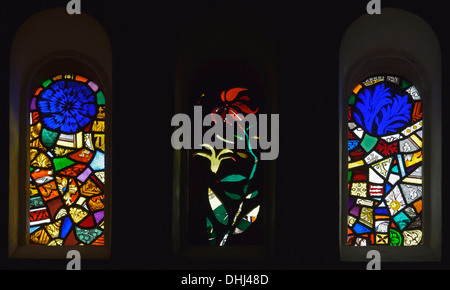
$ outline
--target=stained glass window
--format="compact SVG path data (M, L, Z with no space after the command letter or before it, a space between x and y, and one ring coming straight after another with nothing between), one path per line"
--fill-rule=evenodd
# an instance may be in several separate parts
M190 156L189 180L190 196L190 238L192 244L220 246L235 245L257 245L262 243L262 216L263 196L262 167L265 161L260 159L260 150L252 142L258 139L257 132L247 123L238 122L250 114L255 114L261 112L261 107L258 103L255 91L243 86L230 86L222 89L202 90L194 104L202 108L202 117L211 116L211 125L215 128L220 123L223 133L215 132L210 134L212 144L206 142L197 147ZM202 133L208 135L211 127L206 126ZM233 134L229 133L231 129Z
M348 110L348 186L347 245L358 246L378 245L395 246L414 246L423 244L422 215L422 142L423 136L422 125L422 99L419 91L411 82L399 76L386 74L370 77L357 85L349 97Z
M104 199L105 169L105 96L96 83L83 76L75 74L61 74L47 79L35 90L30 98L29 109L30 138L29 149L29 243L33 245L104 245Z

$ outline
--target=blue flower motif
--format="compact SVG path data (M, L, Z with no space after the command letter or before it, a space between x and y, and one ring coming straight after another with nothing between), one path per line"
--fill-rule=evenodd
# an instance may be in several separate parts
M410 115L411 105L408 101L408 95L400 96L399 95L391 96L389 87L385 87L383 83L375 86L373 90L366 88L363 92L358 95L359 100L358 100L354 114L354 118L357 123L365 128L370 134L385 135L389 133L396 133L397 130L410 122Z
M74 81L61 80L53 83L40 93L41 95L37 102L37 108L39 109L44 125L51 130L58 131L65 133L73 133L83 129L88 125L96 114L96 99L89 87L82 83Z

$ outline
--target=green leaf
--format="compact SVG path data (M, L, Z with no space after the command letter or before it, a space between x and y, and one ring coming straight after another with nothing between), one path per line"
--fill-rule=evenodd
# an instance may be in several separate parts
M223 192L230 198L234 200L238 200L242 197L240 195L232 193L225 191Z
M215 245L216 241L216 234L212 223L208 217L206 219L207 229L207 233L210 246L211 245Z
M214 215L218 221L224 225L227 225L228 221L228 214L226 209L222 202L215 194L210 188L208 191L208 197L210 205Z
M242 175L234 174L230 175L229 175L220 180L220 182L238 182L243 180L247 178L246 177Z
M258 205L249 212L243 217L241 218L236 227L233 233L234 234L239 234L245 231L248 227L254 223L258 216L260 208L260 206Z
M257 196L259 192L257 191L259 190L255 190L255 191L251 193L246 196L246 199L251 199Z

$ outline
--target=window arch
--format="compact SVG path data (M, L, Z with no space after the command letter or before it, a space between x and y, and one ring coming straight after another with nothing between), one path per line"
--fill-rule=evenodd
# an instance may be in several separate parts
M341 42L339 72L340 118L340 250L342 260L366 261L366 253L372 249L380 250L382 261L431 261L440 259L441 243L441 114L440 110L441 96L441 64L439 43L431 28L419 17L403 10L385 8L381 15L365 15L356 20L348 29Z
M111 71L111 52L108 37L102 27L91 17L85 14L70 17L64 9L49 9L36 14L26 21L17 31L11 47L10 110L10 201L9 224L9 257L30 258L65 258L69 249L77 249L83 258L107 258L110 252L111 212ZM42 244L56 247L37 246Z

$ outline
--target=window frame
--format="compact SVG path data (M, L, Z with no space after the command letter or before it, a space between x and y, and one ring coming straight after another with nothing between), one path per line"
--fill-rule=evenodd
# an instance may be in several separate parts
M103 30L97 30L100 25L87 15L78 19L68 16L64 9L49 9L32 16L16 33L11 49L10 80L10 120L9 189L8 254L9 258L48 259L65 259L69 250L79 250L82 259L105 259L110 257L111 247L112 173L112 96L111 73L111 58L109 42ZM27 168L29 168L29 137L30 133L29 116L29 101L37 87L47 78L64 73L72 73L85 76L97 83L104 94L106 106L105 111L105 170L106 180L104 188L105 198L105 229L104 233L105 245L101 246L57 246L53 247L29 245L29 181ZM46 22L61 18L65 19L61 23L62 28L69 21L74 21L80 25L84 21L86 25L94 30L94 34L98 35L99 42L92 44L98 46L99 51L103 56L98 58L95 52L79 47L74 43L81 40L70 40L73 35L71 31L62 39L56 39L51 43L42 44L42 48L33 50L33 46L25 45L36 31L42 28ZM69 50L63 44L64 40L73 44ZM39 41L35 41L35 45L40 45ZM21 56L27 54L26 59Z
M421 27L429 27L420 18L402 10L392 9L386 9L382 12L389 15L382 19L373 18L369 19L367 15L362 17L350 27L341 47L339 78L339 157L340 169L339 174L340 196L339 243L341 261L367 261L366 254L371 250L380 251L382 262L411 261L437 261L441 259L442 216L441 211L441 86L440 51L431 60L414 50L402 47L394 40L379 35L372 41L384 44L384 48L379 49L368 47L361 49L352 50L351 46L357 44L349 40L356 35L356 31L369 30L378 24L383 23L387 26L403 18L407 21L413 21ZM348 183L347 179L348 167L347 155L348 123L348 102L351 92L355 86L366 78L378 74L392 74L406 78L417 88L421 95L423 103L423 185L423 245L409 247L375 246L352 247L347 245ZM436 40L431 46L431 50L440 48ZM407 36L403 41L412 41ZM425 41L421 39L416 41Z
M237 60L246 64L258 73L262 79L263 89L268 97L265 101L265 107L271 109L266 113L277 114L277 84L275 58L272 35L253 11L245 8L237 10L230 7L221 6L204 9L203 17L194 19L180 32L179 45L177 49L177 58L175 62L175 92L174 114L189 112L188 105L189 88L198 71L207 63L219 58ZM267 183L264 187L264 205L260 212L264 214L264 241L262 246L242 246L226 245L222 247L218 246L196 246L188 244L188 226L187 222L188 212L188 174L189 158L193 155L190 149L174 150L173 157L172 214L172 252L175 259L209 261L220 260L243 261L266 259L273 255L275 218L275 200L276 160L266 160L264 178ZM230 15L241 21L235 22L222 22Z
M264 188L263 193L263 205L261 209L263 226L263 243L260 245L238 245L210 246L190 245L189 240L188 226L189 212L189 169L189 161L194 151L193 149L182 149L174 150L173 161L173 178L172 231L173 253L175 257L180 259L221 260L249 260L268 259L272 254L273 250L274 228L275 188L275 179L276 173L275 166L276 160L263 160L264 164L263 176L264 184L260 187ZM194 73L187 75L181 72L185 72L184 61L179 61L177 67L175 105L175 114L182 113L186 114L189 110L188 105L189 87L197 72L201 70L203 62L191 71ZM274 97L264 100L266 106L270 108L271 114L276 114L276 97L272 86L272 92L265 87L266 94ZM239 62L245 61L241 59L234 59ZM173 127L174 131L179 127ZM215 62L214 58L209 61Z

